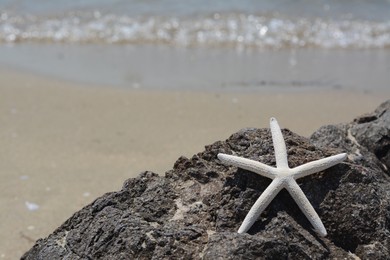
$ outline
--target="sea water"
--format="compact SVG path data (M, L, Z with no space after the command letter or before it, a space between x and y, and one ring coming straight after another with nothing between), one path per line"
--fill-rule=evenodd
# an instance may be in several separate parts
M279 0L257 1L243 0L237 1L217 0L213 1L199 0L157 0L141 1L137 0L91 1L59 0L55 1L35 0L23 0L19 1L4 0L0 2L0 42L27 42L80 43L133 44L161 44L181 46L205 46L222 47L226 46L264 48L314 47L325 48L390 48L390 1L382 0L307 1L301 0L295 1Z
M0 0L0 64L73 80L101 84L151 88L188 88L243 89L307 87L360 88L387 88L390 82L387 73L390 69L390 0L319 0L315 1L301 0L291 1L283 0L265 1L243 0L239 1L223 0L208 1L204 0L133 0L91 1L59 0L55 1L35 0Z

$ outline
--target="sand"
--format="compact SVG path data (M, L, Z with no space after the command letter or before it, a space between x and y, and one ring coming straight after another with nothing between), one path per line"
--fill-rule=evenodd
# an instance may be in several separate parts
M274 93L270 92L242 93L228 93L189 91L126 90L127 89L80 85L3 69L0 72L0 194L0 258L14 259L19 257L34 244L36 239L47 236L75 212L106 192L119 190L125 179L137 176L142 171L149 170L162 174L171 168L177 158L183 155L188 157L203 150L204 145L226 138L237 130L247 127L267 127L271 116L276 117L282 126L307 137L320 126L349 121L359 115L373 110L382 102L389 98L389 94L353 92L339 90L323 91Z

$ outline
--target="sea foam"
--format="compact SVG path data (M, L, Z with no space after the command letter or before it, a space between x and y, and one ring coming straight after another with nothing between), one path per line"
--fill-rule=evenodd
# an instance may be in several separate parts
M185 47L230 47L268 49L299 48L346 48L361 49L384 48L390 48L390 21L374 21L370 20L293 17L284 16L276 13L256 14L239 13L235 12L177 16L148 15L136 16L131 16L108 13L102 13L98 11L70 12L66 14L53 16L17 14L2 11L0 15L0 43L15 43L26 42L49 43L72 43L85 44L92 43L115 44L146 44L169 45Z

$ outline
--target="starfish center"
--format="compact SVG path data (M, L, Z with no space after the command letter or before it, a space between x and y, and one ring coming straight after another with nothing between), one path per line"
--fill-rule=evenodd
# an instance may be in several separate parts
M277 175L281 177L291 177L291 170L287 168L278 168L277 171L278 169Z

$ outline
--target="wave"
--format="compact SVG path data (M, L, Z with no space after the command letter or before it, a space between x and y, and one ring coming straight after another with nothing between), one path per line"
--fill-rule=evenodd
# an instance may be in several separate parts
M93 43L116 44L158 44L188 47L224 47L270 49L297 48L350 48L361 49L390 47L390 21L379 21L315 18L287 17L273 13L265 14L227 13L216 13L208 15L200 15L169 17L165 16L145 16L135 17L113 14L104 14L98 11L80 12L71 12L67 14L58 16L40 16L13 14L9 12L0 12L0 43L21 43L26 42L49 43L65 43L88 44Z

